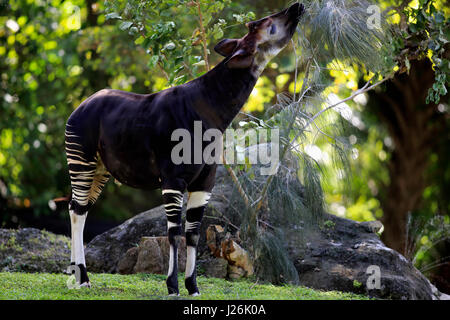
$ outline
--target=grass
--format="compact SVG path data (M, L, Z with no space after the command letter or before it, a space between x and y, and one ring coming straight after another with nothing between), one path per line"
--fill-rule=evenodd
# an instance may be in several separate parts
M155 300L178 299L213 300L243 300L247 299L262 300L364 300L369 298L364 296L348 293L333 291L326 292L297 286L276 286L268 284L256 284L252 282L242 280L230 282L226 280L214 278L198 277L198 283L201 295L197 297L190 297L184 287L184 279L181 273L179 278L180 290L180 297L167 297L164 275L148 274L123 275L113 274L90 274L92 289L68 289L66 283L69 275L61 274L39 273L19 273L1 272L0 277L0 300L129 300Z

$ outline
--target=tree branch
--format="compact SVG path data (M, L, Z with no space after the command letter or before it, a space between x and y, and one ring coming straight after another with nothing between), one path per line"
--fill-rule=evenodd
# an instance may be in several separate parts
M196 3L198 11L199 21L200 31L202 40L203 52L206 70L208 72L210 69L208 58L207 44L206 35L205 29L203 23L203 19L201 7L201 0L197 0Z

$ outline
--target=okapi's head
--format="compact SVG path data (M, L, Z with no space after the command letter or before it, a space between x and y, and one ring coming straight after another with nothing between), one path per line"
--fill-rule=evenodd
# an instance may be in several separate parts
M249 31L242 39L225 39L219 42L214 48L216 52L226 57L225 64L230 68L251 68L251 70L257 77L261 73L267 63L274 57L288 44L294 33L300 18L304 11L304 6L296 2L294 5L278 13L266 17L259 20L250 22L246 24Z

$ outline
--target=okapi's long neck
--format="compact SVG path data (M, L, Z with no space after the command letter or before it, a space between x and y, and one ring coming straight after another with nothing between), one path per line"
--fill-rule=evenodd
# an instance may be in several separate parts
M217 65L217 66L201 77L193 81L202 94L204 100L195 104L200 114L209 120L212 125L223 132L230 124L234 118L239 112L251 93L257 81L257 77L253 75L250 68L244 69L231 69L227 67L223 61Z

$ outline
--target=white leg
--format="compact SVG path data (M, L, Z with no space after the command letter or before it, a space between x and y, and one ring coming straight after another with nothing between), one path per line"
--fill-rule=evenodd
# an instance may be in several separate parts
M192 276L194 272L195 268L196 256L196 248L192 246L187 246L187 253L186 266L185 277L188 278Z
M79 215L74 213L73 211L69 211L71 219L72 233L73 241L72 239L73 244L73 248L72 250L73 254L73 258L76 265L80 264L85 265L84 246L83 239L83 235L84 227L87 215L87 213L83 215Z
M72 211L69 211L71 222L71 264L75 264L75 253L74 236L74 227L72 221Z
M198 191L196 192L190 192L189 195L187 205L187 210L188 210L192 208L196 208L204 206L206 206L211 196L211 193L202 191Z

